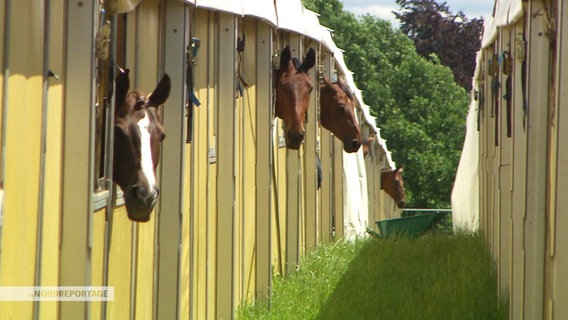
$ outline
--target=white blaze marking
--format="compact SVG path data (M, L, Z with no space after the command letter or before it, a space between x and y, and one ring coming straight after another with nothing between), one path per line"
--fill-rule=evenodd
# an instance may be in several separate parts
M153 168L154 168L152 156L151 143L150 144L151 136L149 130L150 121L148 116L146 112L144 118L140 119L137 124L139 128L140 132L141 152L141 166L142 172L146 178L148 182L148 188L152 193L155 189L156 181Z

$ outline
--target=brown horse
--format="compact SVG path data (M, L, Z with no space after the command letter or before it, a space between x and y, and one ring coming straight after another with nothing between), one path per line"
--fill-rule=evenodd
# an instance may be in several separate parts
M113 173L113 180L122 188L128 216L132 221L145 222L149 220L151 212L155 205L159 192L156 183L155 171L160 157L161 143L165 137L165 131L157 111L158 106L165 102L169 95L171 84L169 76L165 74L149 97L137 90L129 91L129 84L128 69L118 75L116 79L114 146Z
M323 77L323 82L320 86L320 118L322 126L330 131L343 142L344 152L352 153L359 150L362 141L360 128L355 115L353 96L343 82L332 83Z
M307 71L315 65L315 51L311 47L301 65L299 60L295 58L291 58L290 48L287 46L281 51L279 68L274 72L275 104L275 110L276 116L283 120L286 146L291 149L299 149L305 134L305 126L304 128L305 117L309 104L310 94L313 89L312 80Z
M403 172L403 168L398 168L394 170L387 170L381 172L381 189L383 190L393 198L397 204L398 208L404 208L406 198L404 190L404 185L401 173Z

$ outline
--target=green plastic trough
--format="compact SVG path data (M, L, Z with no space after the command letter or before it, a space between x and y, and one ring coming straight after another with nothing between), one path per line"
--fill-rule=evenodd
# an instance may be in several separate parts
M418 215L398 218L378 221L376 223L382 237L387 237L395 235L418 237L431 228L443 218L446 214L446 212L439 213L421 214Z

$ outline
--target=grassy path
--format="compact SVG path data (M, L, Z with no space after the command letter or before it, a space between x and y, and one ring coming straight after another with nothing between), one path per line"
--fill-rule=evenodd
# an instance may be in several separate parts
M481 236L431 234L415 240L403 238L380 240L373 239L351 243L340 242L330 245L322 246L306 259L299 270L285 279L276 277L270 311L267 300L258 301L255 305L246 305L239 310L238 319L319 319L323 320L346 319L430 319L434 320L459 319L483 320L508 318L507 307L497 296L497 287L491 258Z

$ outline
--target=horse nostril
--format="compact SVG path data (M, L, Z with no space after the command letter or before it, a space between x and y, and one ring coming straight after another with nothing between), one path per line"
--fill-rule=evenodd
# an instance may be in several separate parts
M288 134L288 138L293 141L297 142L301 142L304 138L306 133L298 131L296 132L289 131Z
M153 193L149 195L147 199L145 200L147 205L150 206L154 206L156 202L158 197L158 193L157 188Z
M140 198L140 193L141 193L140 189L141 189L140 187L135 185L135 186L132 187L130 191L131 195L136 198Z
M354 150L356 150L360 148L361 144L359 140L355 139L353 141L352 139L351 145Z
M159 194L159 189L155 188L151 190L145 187L137 185L131 187L130 193L132 197L143 201L149 202L153 202L157 198Z

